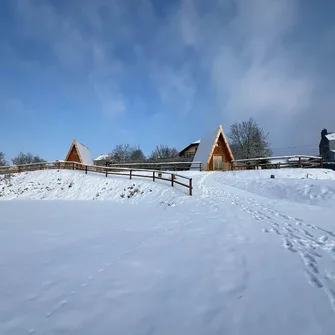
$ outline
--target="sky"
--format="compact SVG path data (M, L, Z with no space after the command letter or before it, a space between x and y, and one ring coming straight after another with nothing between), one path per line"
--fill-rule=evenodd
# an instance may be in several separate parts
M0 0L0 151L4 152L8 160L21 151L37 154L48 160L64 158L74 138L89 147L93 158L102 153L111 152L116 144L127 143L138 146L148 155L157 144L173 145L179 150L210 132L221 124L228 134L230 125L253 117L268 134L275 155L302 154L317 154L321 130L335 131L335 1L328 0L93 0Z

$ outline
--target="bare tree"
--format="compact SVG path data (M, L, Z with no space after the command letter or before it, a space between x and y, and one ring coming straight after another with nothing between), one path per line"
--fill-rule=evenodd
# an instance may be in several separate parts
M170 158L174 158L178 156L178 152L176 148L172 147L172 148L165 145L159 145L155 147L150 156L150 159L153 160L158 160Z
M5 156L3 152L0 152L0 166L6 166L7 164L7 160L6 162Z
M17 156L12 159L12 163L15 165L21 165L25 164L38 163L44 162L46 161L37 155L34 155L30 153L24 153L20 152Z
M136 147L138 148L133 148L130 158L131 161L134 162L144 162L146 159L146 157L143 152L140 148L141 147Z
M231 144L231 148L233 152L235 159L244 159L266 157L270 156L272 152L269 146L268 137L268 133L265 133L263 129L258 125L254 119L250 118L248 121L244 121L239 123L235 123L231 126L229 135L228 136L230 140Z
M118 144L114 149L111 154L112 158L112 160L119 163L122 162L128 162L130 161L133 150L133 148L128 144Z

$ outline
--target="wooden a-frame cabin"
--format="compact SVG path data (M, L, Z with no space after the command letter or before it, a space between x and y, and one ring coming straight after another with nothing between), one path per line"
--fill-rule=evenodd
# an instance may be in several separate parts
M206 171L217 170L231 170L231 164L234 159L233 154L231 150L228 142L224 133L221 124L216 130L200 140L193 142L181 151L179 154L180 157L187 157L191 158L193 162L202 162L202 170L208 170Z
M93 161L91 157L91 155L88 148L75 140L73 140L67 155L65 159L65 161L78 162L87 165L93 165Z

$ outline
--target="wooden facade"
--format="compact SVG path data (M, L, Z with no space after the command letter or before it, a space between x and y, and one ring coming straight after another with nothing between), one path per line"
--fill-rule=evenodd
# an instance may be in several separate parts
M195 156L197 149L199 145L199 142L195 142L193 143L192 143L181 151L179 154L179 157L188 158L193 158Z
M72 145L70 151L67 156L65 160L66 161L77 162L82 163L81 158L79 156L77 149L74 145Z
M209 159L207 170L231 170L230 166L232 161L233 161L233 156L229 147L229 145L227 141L226 143L222 133L220 133L218 138L216 142L214 144L213 154L212 155Z
M180 157L192 157L194 162L201 162L203 170L209 170L207 171L218 170L231 170L232 166L232 162L234 158L228 142L226 138L221 125L220 127L206 137L198 141L192 143L181 151L179 154Z

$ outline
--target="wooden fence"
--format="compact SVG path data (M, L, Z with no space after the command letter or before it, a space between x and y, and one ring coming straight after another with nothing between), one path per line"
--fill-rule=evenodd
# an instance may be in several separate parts
M48 162L9 166L5 167L0 167L0 174L7 174L41 170L51 170L53 169L58 170L62 169L67 170L78 170L83 171L86 175L89 172L101 173L108 177L108 175L114 175L125 176L131 179L137 177L152 179L152 181L161 180L169 182L172 187L179 185L188 189L189 196L192 196L193 190L192 179L178 174L164 171L118 167L107 167L90 165L86 165L76 162L54 161L56 162Z
M311 156L283 156L279 157L268 157L264 158L250 159L236 160L231 163L231 170L238 170L261 169L268 169L291 168L322 168L323 164L323 161L321 157ZM275 160L280 160L276 163ZM268 160L270 162L263 162ZM285 161L279 161L281 160L287 160Z
M96 165L114 167L121 167L142 169L146 169L164 171L176 171L193 170L197 170L201 171L202 167L202 163L200 162L177 161L175 162L146 162L124 163L110 163L106 162L106 163L102 165L96 162Z

